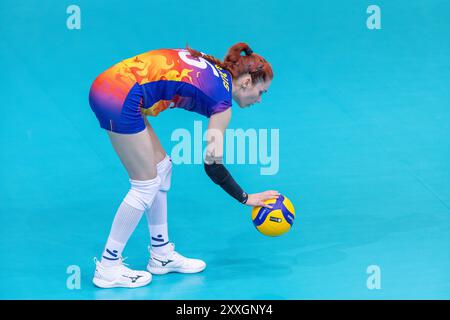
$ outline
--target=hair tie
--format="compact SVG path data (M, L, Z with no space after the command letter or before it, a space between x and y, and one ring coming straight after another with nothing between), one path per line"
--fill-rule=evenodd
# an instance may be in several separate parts
M249 55L251 55L253 52L253 50L249 48L246 50L246 54Z

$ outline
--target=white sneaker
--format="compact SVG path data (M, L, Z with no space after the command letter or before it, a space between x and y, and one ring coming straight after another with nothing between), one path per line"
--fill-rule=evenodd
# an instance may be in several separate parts
M186 258L175 251L175 246L173 243L169 243L170 248L170 252L167 256L162 256L155 253L149 245L150 257L149 262L147 266L148 271L153 274L165 274L170 272L189 273L195 273L203 271L206 267L206 263L203 260Z
M123 261L124 259L121 258L122 262L120 265L114 266L103 266L95 257L94 259L96 266L93 282L97 287L104 288L122 287L131 288L139 287L144 286L150 283L152 279L152 275L145 271L140 271L134 270L127 268Z

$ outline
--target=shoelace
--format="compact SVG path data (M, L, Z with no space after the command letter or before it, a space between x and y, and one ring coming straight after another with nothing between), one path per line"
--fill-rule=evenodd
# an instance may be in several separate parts
M129 265L130 264L123 262L129 257L120 257L121 262L124 266L128 267Z
M123 262L129 257L119 257L120 260L122 265L126 267L130 266L128 265L130 264ZM93 258L95 265L98 261L96 257L95 257ZM129 269L128 267L127 269Z
M129 268L127 267L130 265L124 262L128 257L120 257L121 262L122 266L122 267L125 271L127 273L131 274L135 274L136 272L136 271Z

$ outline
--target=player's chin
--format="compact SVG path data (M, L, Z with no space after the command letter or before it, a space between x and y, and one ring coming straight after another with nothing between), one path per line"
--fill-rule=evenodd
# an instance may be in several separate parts
M244 104L240 104L238 105L242 108L248 108L252 106L254 104L246 103L242 103Z

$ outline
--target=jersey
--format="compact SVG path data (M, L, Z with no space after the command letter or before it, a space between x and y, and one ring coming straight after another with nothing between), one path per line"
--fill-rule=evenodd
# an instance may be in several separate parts
M226 70L201 57L197 58L192 57L187 49L157 49L121 61L123 68L120 68L122 75L140 84L143 90L142 113L147 115L154 116L169 108L180 108L199 113L207 117L231 107L232 103L232 81L231 74Z

